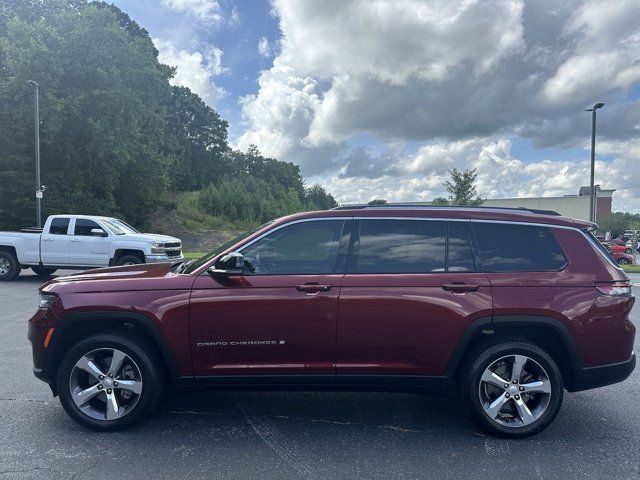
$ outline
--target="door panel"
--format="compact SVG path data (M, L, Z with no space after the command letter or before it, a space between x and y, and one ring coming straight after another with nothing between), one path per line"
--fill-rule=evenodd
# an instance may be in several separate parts
M338 374L385 374L440 375L444 373L451 354L465 330L475 319L492 316L492 296L487 276L482 273L442 273L418 275L346 275L341 290L339 311L337 369ZM477 287L476 291L460 293L444 289L443 285L455 284L459 282Z
M76 219L72 229L73 235L70 236L69 245L69 264L80 266L106 266L109 262L109 257L110 237L91 236L91 229L96 228L105 229L92 220L84 219Z
M63 266L68 265L69 259L69 243L70 237L67 233L69 228L70 218L61 217L57 217L52 220L47 233L43 233L41 237L41 260L43 264L48 265Z
M226 375L297 374L335 374L335 340L338 297L343 275L289 275L233 277L228 279L214 278L206 274L198 277L193 288L190 313L191 332L194 372L196 376ZM312 293L300 292L296 286L314 283L332 287L327 291Z

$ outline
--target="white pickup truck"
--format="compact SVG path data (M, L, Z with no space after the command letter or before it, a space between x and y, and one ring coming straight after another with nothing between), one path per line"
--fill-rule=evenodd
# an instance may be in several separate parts
M14 280L19 274L21 269L31 268L36 274L44 276L50 275L58 269L80 269L155 262L177 262L183 259L181 241L177 238L161 235L141 233L123 221L115 218L96 216L68 215L54 215L48 217L43 229L24 229L19 232L0 232L0 281Z

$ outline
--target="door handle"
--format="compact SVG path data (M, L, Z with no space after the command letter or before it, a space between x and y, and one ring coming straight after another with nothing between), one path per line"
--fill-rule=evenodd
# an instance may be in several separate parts
M460 293L473 292L478 291L480 286L476 284L467 284L460 282L454 282L452 283L443 285L442 288L447 291L451 291L455 293Z
M70 242L75 243L77 243L81 241L78 239L71 239Z
M307 293L312 293L325 292L331 290L332 285L322 285L315 283L305 283L307 284L296 285L296 290Z
M42 241L45 242L49 242L53 240L54 239L47 237L42 238Z

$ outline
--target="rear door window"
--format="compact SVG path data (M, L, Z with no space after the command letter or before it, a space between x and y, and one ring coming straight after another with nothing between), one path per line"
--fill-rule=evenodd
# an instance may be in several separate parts
M562 270L566 266L567 261L550 227L531 225L523 225L500 223L473 222L473 227L477 240L481 265L483 270L487 272L556 271Z
M53 235L66 235L69 227L70 219L68 218L54 218L51 222L49 230L49 233Z
M441 272L445 271L446 249L446 230L447 222L443 221L400 220L367 220L360 220L359 238L352 246L347 269L349 273L371 274L398 273L418 273Z

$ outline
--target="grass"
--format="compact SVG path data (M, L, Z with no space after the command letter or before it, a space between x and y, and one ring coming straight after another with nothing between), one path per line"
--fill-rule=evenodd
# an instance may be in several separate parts
M640 265L623 265L621 266L624 271L628 273L640 273Z
M185 259L189 260L192 259L196 259L201 257L206 254L203 252L184 252L183 254L185 258Z

